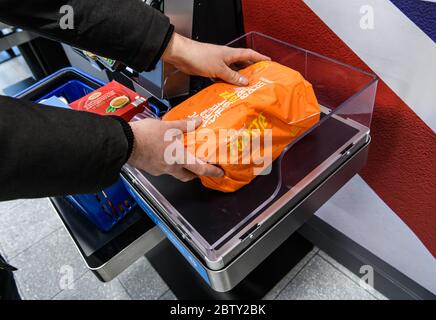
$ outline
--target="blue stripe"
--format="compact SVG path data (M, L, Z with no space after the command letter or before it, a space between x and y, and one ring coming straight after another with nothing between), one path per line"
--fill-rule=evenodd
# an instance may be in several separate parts
M411 20L424 32L436 43L436 3L428 1L418 0L389 0L398 8Z

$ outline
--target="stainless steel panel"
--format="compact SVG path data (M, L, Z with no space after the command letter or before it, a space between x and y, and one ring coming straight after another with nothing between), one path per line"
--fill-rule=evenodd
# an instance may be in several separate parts
M171 22L175 27L176 32L188 38L192 38L192 33L194 9L194 0L165 0L164 5L164 13L169 17ZM175 69L171 64L164 63L163 68L163 78L162 89L163 93L162 97L157 98L172 98L188 94L190 87L190 77L180 72L174 76L170 76L174 73Z
M176 32L186 37L191 38L192 36L193 17L194 5L194 0L165 0L164 5L164 13L169 17L171 22L175 27Z
M218 270L211 269L208 263L204 263L199 262L207 272L211 287L215 290L221 292L226 292L232 289L246 277L286 240L289 236L298 230L315 212L324 203L363 167L366 162L370 141L369 135L366 135L361 141L357 143L342 156L347 157L347 159L325 179L321 182L295 206L291 208L285 215L272 225L265 225L263 232L254 242L250 244L222 269ZM193 248L180 240L180 244L189 252L193 252ZM285 208L286 203L281 202L281 209ZM135 183L135 177L131 181Z
M67 232L73 241L87 268L94 272L101 281L106 282L111 281L128 267L152 249L163 240L166 238L160 229L150 222L150 227L139 234L126 245L118 243L110 245L113 249L109 249L110 255L107 256L108 249L104 249L106 253L99 253L98 263L93 259L89 260L94 253L90 253L83 241L83 235L77 234L77 229L80 225L85 230L87 229L86 225L81 225L80 221L81 213L73 210L78 210L69 205L65 208L65 203L56 198L52 198L50 201L53 207ZM98 232L88 231L90 237L99 237ZM71 224L73 216L76 224ZM129 232L132 229L128 229L124 232ZM117 250L113 254L112 250ZM107 258L102 257L106 254Z
M369 136L369 129L352 120L334 116L332 116L336 119L349 125L359 131L319 165L281 197L268 202L266 209L257 216L246 226L233 235L220 247L216 251L215 260L212 255L208 256L208 249L200 246L194 238L195 236L202 237L201 233L193 235L186 227L189 223L183 223L184 219L170 201L138 170L129 166L125 166L125 170L134 182L136 186L141 192L163 216L178 232L178 236L186 238L191 248L195 250L205 263L209 269L216 270L222 270L231 261L255 241L257 236L268 230L281 216L283 207L287 205L295 198L295 199L302 195L302 191L314 183L317 178L329 172L362 146L362 143L366 143ZM343 151L347 147L351 147L344 155ZM256 230L251 229L257 224ZM250 233L246 238L245 235L248 231ZM280 211L280 215L276 214Z
M158 227L154 227L130 245L120 252L105 264L97 268L92 268L87 265L87 267L95 273L97 273L100 279L105 282L111 281L137 260L144 255L158 244L166 237Z
M291 234L298 230L307 219L314 214L317 208L324 203L326 198L327 199L348 181L365 164L370 142L369 136L366 144L352 156L296 206L258 239L249 247L229 264L226 268L216 271L208 269L208 273L212 288L217 291L224 292L231 290L240 282L287 239ZM319 193L326 193L322 195Z

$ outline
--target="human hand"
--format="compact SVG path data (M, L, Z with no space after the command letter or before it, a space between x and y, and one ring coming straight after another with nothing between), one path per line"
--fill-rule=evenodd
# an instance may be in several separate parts
M175 32L172 38L162 57L164 61L174 65L178 69L185 73L192 75L197 75L212 78L219 78L225 81L236 85L243 86L248 85L248 79L243 76L236 71L232 70L230 65L241 62L249 62L253 63L266 60L270 60L270 58L250 49L241 49L198 42L184 37Z
M188 121L195 121L195 124L191 126L192 131L201 124L201 119L197 118L196 119L173 121L163 121L150 118L130 123L134 136L134 145L131 157L128 161L129 164L141 170L143 170L155 176L166 174L171 175L184 182L190 181L198 176L203 176L220 177L224 174L222 170L214 165L208 164L199 159L194 158L185 151L184 153L185 157L174 164L169 164L168 159L165 159L165 150L171 142L164 139L165 133L172 129L177 129L183 132L188 132ZM190 161L186 161L186 155L191 156Z

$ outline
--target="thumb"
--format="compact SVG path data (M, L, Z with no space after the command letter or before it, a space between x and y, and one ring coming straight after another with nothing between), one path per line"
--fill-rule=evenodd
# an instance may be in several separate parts
M225 68L222 73L222 74L218 76L223 80L229 83L239 86L247 86L249 83L248 79L236 71L232 70L231 68L226 65Z
M195 130L202 122L202 118L200 117L197 117L193 118L185 119L173 121L166 121L169 128L178 129L182 131L183 132L190 132Z

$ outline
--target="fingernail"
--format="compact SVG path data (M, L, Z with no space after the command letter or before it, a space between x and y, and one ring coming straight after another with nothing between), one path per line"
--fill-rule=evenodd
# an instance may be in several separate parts
M238 84L245 86L249 84L249 82L247 78L241 75L238 82L240 83Z

